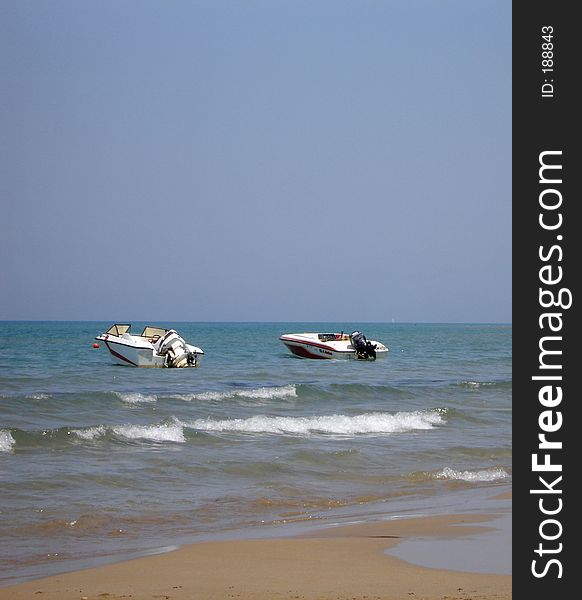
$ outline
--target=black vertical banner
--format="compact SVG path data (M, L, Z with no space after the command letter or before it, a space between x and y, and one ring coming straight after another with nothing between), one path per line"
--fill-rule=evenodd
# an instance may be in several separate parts
M576 2L526 0L513 3L512 115L513 187L513 441L514 454L513 467L513 595L515 599L569 598L568 590L576 589L576 580L582 569L579 562L580 551L576 534L579 527L578 513L582 508L579 489L582 433L578 416L582 395L578 379L582 368L582 329L579 322L581 242L580 215L582 168L581 148L582 98L577 90L582 77L580 41L582 37L574 14Z

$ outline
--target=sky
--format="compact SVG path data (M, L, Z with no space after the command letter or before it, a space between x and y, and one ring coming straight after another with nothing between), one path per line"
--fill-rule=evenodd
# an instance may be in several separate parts
M506 0L197 0L0 0L0 320L208 321L511 322L511 3Z

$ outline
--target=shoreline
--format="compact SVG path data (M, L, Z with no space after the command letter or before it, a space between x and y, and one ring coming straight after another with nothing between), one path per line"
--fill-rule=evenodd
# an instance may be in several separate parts
M0 588L0 600L42 599L47 600L117 600L123 598L142 600L161 598L168 600L203 599L207 600L250 599L258 600L287 599L319 600L354 599L384 600L461 598L506 600L511 598L512 576L508 574L482 573L429 567L403 560L390 552L404 541L414 550L415 539L429 543L458 542L490 532L497 513L490 513L420 516L319 528L292 536L200 541L171 551L29 581Z
M389 507L381 501L363 502L343 506L338 510L280 515L269 523L256 518L255 522L194 533L158 532L157 544L146 543L131 549L121 549L111 552L84 553L76 557L67 557L56 554L47 556L49 560L25 564L12 562L17 570L9 570L10 560L4 562L5 569L0 569L0 589L63 574L108 566L175 551L186 546L208 542L230 542L240 540L284 538L315 537L329 529L338 530L347 527L415 519L421 517L437 517L460 514L485 515L491 520L487 529L480 528L476 534L479 539L468 537L444 543L437 547L438 542L423 542L422 538L412 536L391 552L398 558L422 566L484 573L481 562L476 565L474 555L483 553L481 547L486 540L495 551L490 551L486 562L489 566L502 565L503 569L489 570L499 574L511 572L511 517L512 495L511 484L499 484L496 491L452 483L447 494L430 497L430 506L424 496L390 498ZM500 527L505 529L505 535L500 536Z

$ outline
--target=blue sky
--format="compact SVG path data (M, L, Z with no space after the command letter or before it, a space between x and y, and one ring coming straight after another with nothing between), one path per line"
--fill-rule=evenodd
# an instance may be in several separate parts
M0 319L145 320L511 322L511 2L494 0L272 1L0 0L0 66L3 84L0 93Z

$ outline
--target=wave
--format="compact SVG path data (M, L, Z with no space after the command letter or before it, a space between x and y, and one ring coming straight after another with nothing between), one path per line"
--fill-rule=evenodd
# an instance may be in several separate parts
M16 447L33 449L41 447L64 448L84 442L126 442L136 440L161 443L165 442L182 443L186 442L184 425L177 420L172 418L160 423L146 424L99 425L75 428L63 427L52 429L29 431L17 429L10 431L0 429L0 452L10 452Z
M432 476L436 479L445 480L459 480L471 482L489 481L493 481L510 477L509 473L504 469L500 467L496 467L485 469L472 471L470 470L458 470L448 467L446 467Z
M83 429L72 429L71 433L84 440L93 440L105 436L107 432L107 428L104 426L97 426L95 427L90 427Z
M178 423L166 423L168 424L150 425L131 425L117 426L110 428L116 436L130 440L138 439L159 442L170 442L183 443L186 441L182 425Z
M27 395L26 397L27 399L38 400L46 400L52 397L48 394L44 393L37 393L35 394Z
M95 440L106 437L111 434L118 438L125 440L144 440L156 442L170 442L183 443L186 441L182 424L176 421L172 422L147 425L130 425L108 426L101 426L72 430L72 433L84 440Z
M83 441L92 442L111 441L115 442L140 441L160 443L185 443L194 436L217 433L239 433L307 436L314 435L384 435L422 430L429 430L446 422L444 416L448 411L441 409L424 411L404 412L393 414L375 412L351 416L339 414L303 417L291 417L260 415L244 419L227 419L223 420L199 419L189 422L183 422L173 416L159 423L147 424L96 425L76 428L63 427L55 429L31 431L15 430L0 430L0 452L11 452L15 445L30 447L48 444L59 446L73 444ZM192 430L192 434L188 436L188 430Z
M138 392L125 393L121 392L114 392L117 397L123 402L128 404L151 403L157 401L157 396L155 395L138 393Z
M296 385L290 384L290 385L271 387L264 387L248 389L243 389L219 391L209 391L197 393L176 395L171 397L189 401L221 401L234 398L252 399L267 400L297 397Z
M302 417L288 417L259 415L245 419L215 420L209 420L198 419L189 424L192 428L208 432L225 432L304 435L321 434L351 435L366 434L388 434L430 429L445 422L442 411L417 411L413 412L400 412L395 414L377 413L368 413L354 416L338 415Z
M10 431L6 430L0 430L0 452L12 452L15 441Z
M471 389L476 389L493 387L504 388L512 388L512 380L492 381L478 381L468 380L466 381L462 381L457 384L458 386Z

